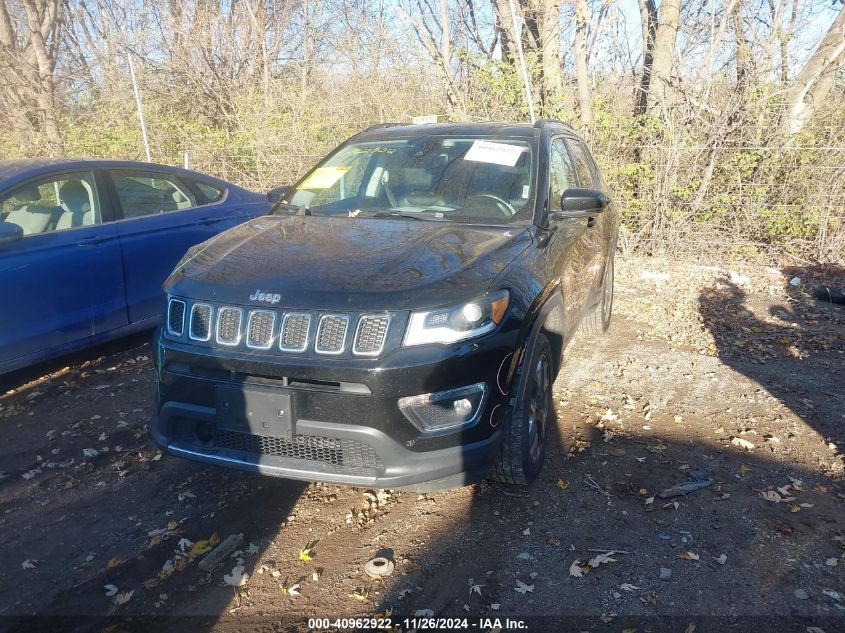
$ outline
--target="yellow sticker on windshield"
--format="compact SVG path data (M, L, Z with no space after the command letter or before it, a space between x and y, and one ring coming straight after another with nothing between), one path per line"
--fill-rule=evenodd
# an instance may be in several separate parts
M298 188L312 190L327 189L334 185L350 168L350 166L336 166L334 167L321 167L316 169Z

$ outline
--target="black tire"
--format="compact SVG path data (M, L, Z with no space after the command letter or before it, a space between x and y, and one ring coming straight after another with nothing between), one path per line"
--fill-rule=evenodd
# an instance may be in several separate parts
M606 267L601 292L601 297L598 303L583 317L580 328L585 333L591 335L598 335L603 334L609 329L612 317L612 310L614 294L614 270L615 248L611 251Z
M531 483L541 471L545 457L546 441L549 426L553 421L552 390L554 366L551 346L545 335L539 334L533 352L521 369L528 373L524 387L505 427L492 478L503 483L525 485Z

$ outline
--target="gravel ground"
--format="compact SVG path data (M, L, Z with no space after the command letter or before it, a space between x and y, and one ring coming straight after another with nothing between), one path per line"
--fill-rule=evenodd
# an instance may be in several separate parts
M812 269L723 269L649 260L619 262L614 323L606 337L575 337L555 387L557 410L546 467L534 485L524 489L490 483L425 495L283 481L199 465L161 455L148 438L154 384L150 345L138 338L55 364L4 377L0 409L0 628L33 630L59 624L69 630L149 630L154 616L195 615L191 620L157 619L155 629L243 629L307 630L307 618L382 614L527 617L532 630L656 631L664 623L671 630L797 630L815 633L845 630L845 487L843 483L845 327L844 308L815 301L809 291L831 273ZM209 549L232 534L245 535L239 551L208 574L197 566ZM384 580L370 580L362 571L365 562L380 554L396 566ZM686 495L662 499L660 491L699 478L712 483ZM32 616L85 616L54 620L26 618Z

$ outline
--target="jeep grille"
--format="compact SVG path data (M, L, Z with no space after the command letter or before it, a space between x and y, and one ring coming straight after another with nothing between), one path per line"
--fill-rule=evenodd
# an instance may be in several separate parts
M282 330L280 338L280 349L283 351L296 352L303 352L307 347L311 318L310 314L290 313L285 315L282 326Z
M390 320L389 314L380 316L363 316L359 321L356 333L353 349L353 353L360 355L378 355L383 349Z
M194 341L233 348L246 348L252 350L277 350L284 353L303 354L309 352L324 355L367 356L376 357L384 351L387 345L393 314L367 314L357 315L314 312L275 310L226 305L215 305L172 297L168 301L164 332L168 338ZM316 333L312 333L312 323L316 325Z
M241 324L243 315L243 311L239 308L229 307L222 307L218 310L217 323L216 340L218 344L230 346L235 346L240 343L241 335Z
M317 333L317 340L315 346L315 352L322 354L338 354L342 353L344 348L349 321L349 317L342 315L323 315L320 320Z
M249 319L247 339L246 343L248 347L256 349L269 349L273 342L274 328L276 316L275 312L264 310L255 310L250 313Z
M189 334L191 339L199 341L208 341L210 338L212 309L210 305L202 303L197 303L192 306L189 330Z
M184 301L177 299L170 299L168 309L168 325L167 325L169 334L176 336L182 336L184 329L185 312L186 306Z

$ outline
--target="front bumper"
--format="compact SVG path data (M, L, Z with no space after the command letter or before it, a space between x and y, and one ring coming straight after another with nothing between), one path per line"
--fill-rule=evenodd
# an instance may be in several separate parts
M401 349L382 359L323 360L272 358L245 351L204 349L156 336L158 383L158 414L151 424L152 439L167 453L190 459L286 478L388 488L412 487L421 490L456 487L484 479L492 468L500 437L500 426L508 410L507 386L503 384L508 359L517 338L515 329L503 328L493 336L452 346ZM488 387L488 396L476 423L456 433L432 437L418 430L399 410L397 402L402 397L443 391L483 381ZM281 393L290 408L290 428L283 433L237 433L222 425L221 390L244 392L259 407L273 405Z

